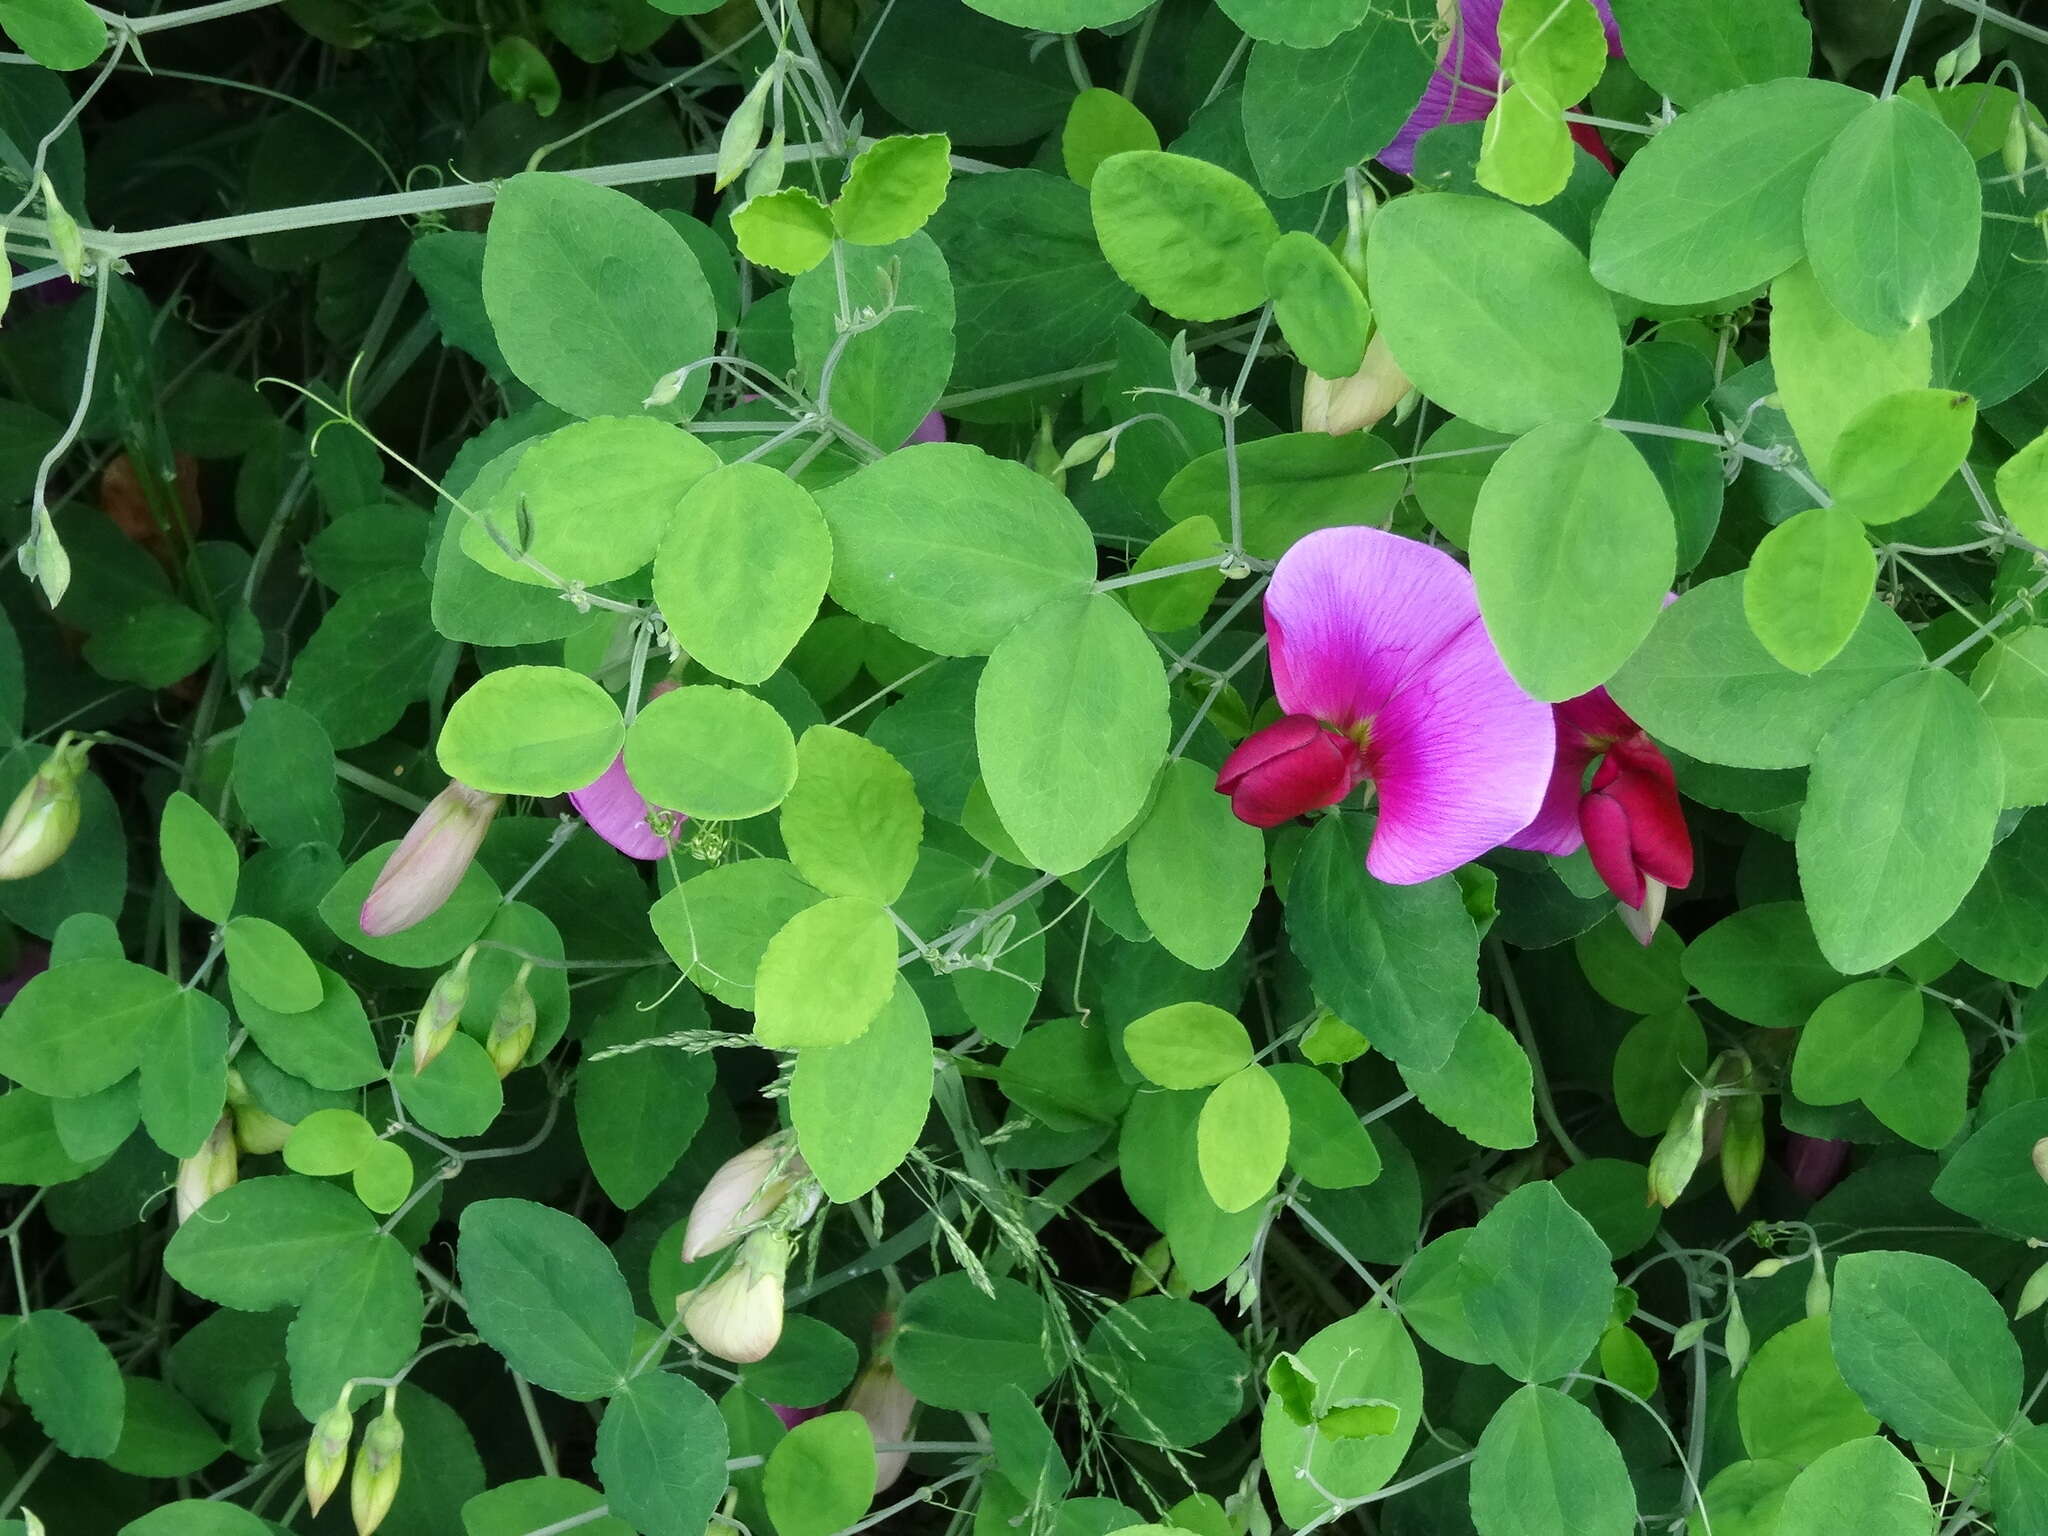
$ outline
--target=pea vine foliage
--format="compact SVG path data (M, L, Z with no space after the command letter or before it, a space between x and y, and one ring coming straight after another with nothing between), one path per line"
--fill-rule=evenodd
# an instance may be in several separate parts
M1 0L0 160L13 300L0 323L0 497L23 576L0 587L0 903L10 975L0 1023L0 1175L13 1305L0 1325L0 1530L184 1536L339 1530L421 1536L845 1536L868 1527L1043 1536L1344 1530L1546 1536L2047 1533L2048 1033L2033 1018L2048 944L2048 152L2048 29L1973 0L570 0L441 10L430 0L238 0L132 16L69 0Z

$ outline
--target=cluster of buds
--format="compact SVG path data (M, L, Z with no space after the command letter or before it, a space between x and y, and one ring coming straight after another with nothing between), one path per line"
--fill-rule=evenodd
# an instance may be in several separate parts
M22 788L0 823L0 880L24 879L48 869L69 849L78 829L82 809L77 785L85 766L90 743L66 731L28 784Z
M457 1030L470 993L469 968L477 950L473 944L464 951L455 964L437 978L430 990L415 1024L411 1039L412 1058L415 1076L422 1074L447 1045Z
M771 1136L731 1158L715 1172L691 1210L680 1254L686 1264L740 1244L734 1262L715 1281L677 1297L677 1308L688 1334L709 1354L740 1364L765 1358L779 1340L783 1323L785 1277L792 1250L790 1234L810 1219L823 1194L797 1149L792 1133L784 1131Z
M503 799L452 780L420 814L384 866L363 903L358 920L364 934L383 938L413 927L438 911L461 883Z
M908 1460L909 1451L881 1449L906 1442L917 1401L893 1369L891 1346L895 1330L893 1315L885 1312L875 1319L875 1342L868 1364L853 1386L846 1401L846 1408L859 1414L867 1424L876 1449L876 1495L888 1490L900 1477Z
M386 1387L382 1411L366 1429L356 1456L350 1486L350 1509L357 1536L370 1536L389 1514L401 1480L404 1431L395 1408L396 1385ZM307 1446L304 1463L304 1481L309 1512L316 1517L339 1487L346 1463L353 1425L349 1403L353 1382L345 1384L335 1405L316 1421Z
M179 1163L174 1186L176 1222L182 1226L208 1199L237 1183L239 1159L234 1115L230 1113L221 1116L199 1150Z
M534 1040L537 1026L537 1006L528 984L533 962L523 961L512 982L506 986L497 1004L486 1043L486 1050L500 1079L506 1078L521 1065Z

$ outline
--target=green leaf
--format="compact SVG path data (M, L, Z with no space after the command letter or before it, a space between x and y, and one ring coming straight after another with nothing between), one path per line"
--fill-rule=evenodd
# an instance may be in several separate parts
M1128 151L1157 151L1160 147L1159 135L1142 111L1123 95L1098 87L1082 91L1071 103L1061 135L1062 164L1069 178L1083 188L1088 187L1101 163L1113 155Z
M103 1458L113 1454L121 1435L125 1398L120 1371L110 1351L87 1323L63 1311L39 1310L25 1313L13 1335L14 1381L22 1399L46 1434L67 1455L78 1458Z
M991 1409L1011 1385L1033 1397L1053 1380L1054 1368L1048 1354L1045 1305L1038 1295L1016 1280L998 1276L988 1278L989 1292L984 1292L966 1272L953 1272L920 1284L909 1293L899 1310L893 1360L901 1381L919 1401L940 1408L979 1412Z
M1320 528L1381 521L1392 512L1401 492L1398 477L1382 470L1394 454L1380 439L1362 432L1335 438L1315 432L1284 434L1239 445L1236 454L1236 503L1243 525L1245 550L1256 558L1276 559L1305 534ZM1220 527L1229 525L1232 502L1231 456L1220 449L1188 462L1159 493L1161 513L1177 520L1206 515Z
M1717 923L1693 939L1681 962L1684 976L1711 1003L1736 1018L1768 1028L1798 1028L1840 987L1841 977L1820 951L1805 909L1793 901L1752 905Z
M1461 1029L1450 1057L1438 1068L1401 1067L1402 1079L1430 1114L1481 1146L1511 1150L1532 1145L1536 1139L1533 1115L1533 1075L1529 1057L1507 1028L1483 1009L1474 1013Z
M339 843L342 827L340 804L334 788L334 750L321 723L305 710L282 699L259 699L250 707L234 746L233 782L236 801L260 837L274 846L287 847L304 842Z
M679 1376L653 1370L634 1376L608 1404L598 1429L594 1466L610 1508L642 1536L702 1536L728 1486L728 1431L716 1407L699 1387Z
M454 514L463 552L484 570L510 580L555 591L565 581L595 586L630 576L652 561L686 498L719 468L717 456L699 441L664 422L644 417L612 417L568 424L530 444L494 488L487 503L468 502L475 517ZM532 565L507 554L508 548L526 556Z
M1014 1387L1005 1393L988 1413L988 1424L998 1472L1021 1497L1035 1503L1058 1499L1071 1484L1071 1473L1049 1427L1029 1396Z
M1367 256L1373 308L1396 359L1421 391L1447 411L1496 431L1519 433L1550 422L1587 421L1610 409L1620 386L1622 349L1611 303L1587 270L1585 258L1563 235L1533 215L1491 198L1432 193L1406 196L1386 204L1374 220Z
M9 1184L43 1186L67 1183L91 1171L94 1160L76 1160L66 1148L54 1122L55 1107L59 1102L22 1087L0 1096L0 1180Z
M1146 8L1147 0L969 0L974 9L1013 26L1049 32L1071 33L1090 28L1102 28L1127 20Z
M963 444L925 444L899 450L826 489L818 499L834 534L833 596L844 608L918 646L946 655L986 655L1025 618L1052 600L1085 592L1095 579L1096 549L1086 523L1042 476Z
M1592 1410L1555 1389L1532 1384L1521 1387L1495 1412L1479 1440L1471 1470L1471 1514L1478 1536L1544 1536L1569 1530L1576 1536L1629 1536L1637 1527L1636 1495L1619 1448Z
M946 391L955 360L954 330L958 305L946 259L930 236L914 232L894 245L844 248L833 263L803 275L789 288L793 342L804 386L829 406L834 423L885 449L904 444ZM858 316L873 310L874 320L842 328L842 311Z
M1609 918L1574 939L1573 952L1588 982L1604 999L1629 1012L1652 1015L1685 1003L1688 987L1681 968L1686 944L1669 926L1659 925L1648 945L1639 943L1618 918Z
M192 1499L162 1505L120 1528L120 1536L271 1536L271 1526L238 1506L221 1501Z
M162 1478L190 1477L210 1465L226 1450L226 1445L188 1400L162 1383L148 1377L128 1376L121 1378L126 1397L120 1439L113 1454L106 1458L109 1466L134 1476Z
M1517 682L1541 700L1567 700L1602 684L1632 655L1657 620L1675 573L1675 531L1660 485L1641 456L1621 433L1602 426L1555 423L1532 430L1496 459L1476 503L1470 533L1471 565L1488 631Z
M1183 759L1167 763L1153 807L1128 844L1127 867L1133 900L1153 935L1175 958L1199 969L1216 969L1236 953L1264 889L1266 868L1265 843L1261 833L1234 818L1224 797L1215 794L1213 775L1204 767Z
M1781 405L1811 466L1825 483L1834 483L1836 450L1844 430L1866 410L1895 393L1922 390L1931 376L1932 343L1929 328L1920 325L1891 336L1875 337L1846 318L1825 293L1809 265L1802 261L1779 276L1771 287L1770 359Z
M140 1066L140 1110L151 1137L162 1151L179 1158L197 1153L220 1116L225 1098L228 1019L226 1010L208 993L184 990L161 1019Z
M641 1205L668 1176L702 1126L716 1073L711 1056L658 1046L598 1060L604 1050L683 1031L709 1029L704 1009L692 992L672 988L664 977L651 971L633 979L618 1002L604 1012L583 1039L584 1055L576 1073L574 1096L578 1137L593 1176L614 1204L627 1211Z
M1167 633L1196 626L1207 612L1224 580L1220 565L1133 584L1124 590L1126 604L1143 625L1157 633ZM1198 515L1185 518L1147 545L1130 567L1132 574L1144 574L1217 556L1225 546L1219 526L1211 516Z
M1960 294L1975 270L1982 205L1975 164L1967 148L1938 116L1902 95L1871 101L1842 130L1816 166L1804 195L1803 225L1808 259L1822 288L1845 317L1876 336L1892 335L1932 319Z
M694 985L733 1008L753 1009L756 974L767 946L793 915L823 899L787 862L773 859L749 859L713 868L678 885L656 901L648 915L656 937Z
M945 133L891 136L873 143L855 157L845 183L831 209L832 224L841 238L854 245L879 246L892 244L919 231L944 201L951 175L950 142Z
M339 1187L295 1174L243 1180L206 1200L203 1210L178 1228L165 1252L164 1265L170 1276L195 1295L243 1311L265 1311L302 1302L322 1267L340 1254L367 1243L375 1232L375 1221L359 1202Z
M2048 539L2048 430L2030 441L2002 465L1997 473L1995 483L2000 504L2017 529L2030 540Z
M1864 1094L1864 1104L1886 1128L1919 1147L1935 1151L1948 1146L1961 1131L1968 1115L1972 1060L1970 1047L1952 1011L1928 996L1923 1024L1915 1049L1895 1074Z
M1947 389L1905 390L1874 401L1849 422L1835 442L1839 457L1831 484L1837 503L1870 524L1888 523L1920 511L1931 502L1963 464L1969 452L1977 417L1976 404L1970 397Z
M1553 102L1578 102L1591 92L1605 70L1608 53L1606 36L1600 15L1587 0L1507 0L1500 12L1497 34L1503 72L1521 86L1535 86Z
M649 802L696 817L717 820L739 820L775 809L797 777L796 744L782 716L762 698L729 687L693 684L646 701L625 733L625 760L634 785Z
M1434 1070L1448 1061L1479 1002L1476 972L1477 932L1454 879L1445 877L1419 885L1394 886L1372 879L1363 868L1368 836L1358 819L1332 815L1322 818L1309 835L1287 884L1288 933L1320 1000L1398 1064Z
M754 197L733 211L730 223L741 254L747 261L789 275L799 275L817 266L832 249L835 231L832 212L805 188L792 186Z
M463 1536L525 1536L529 1531L578 1516L588 1516L605 1503L600 1492L584 1484L557 1477L537 1477L502 1483L468 1500L462 1507ZM601 1515L578 1526L588 1536L634 1536L633 1530L620 1519Z
M1534 86L1518 82L1503 90L1488 117L1475 179L1479 186L1513 202L1532 207L1549 202L1566 189L1574 168L1574 140L1554 100Z
M869 899L835 896L795 913L766 945L755 980L755 1035L762 1045L775 1049L842 1046L862 1035L889 1000L897 980L897 934L886 909Z
M1108 1030L1079 1019L1054 1019L1032 1026L1005 1055L998 1069L998 1084L1007 1097L1055 1131L1084 1131L1114 1124L1131 1101L1133 1088L1120 1071L1110 1046Z
M924 1009L906 979L898 975L889 998L861 1036L845 1044L799 1051L787 1099L802 1155L829 1198L843 1204L864 1196L897 1168L919 1140L932 1099L932 1038Z
M1859 1252L1841 1257L1833 1271L1832 1348L1843 1378L1868 1410L1901 1436L1961 1451L1989 1444L2009 1429L2019 1409L2022 1380L2021 1354L1996 1300L1969 1274L1944 1260L1911 1252Z
M1467 1311L1475 1339L1493 1364L1521 1382L1549 1382L1576 1368L1593 1352L1609 1318L1614 1284L1607 1246L1588 1222L1546 1181L1519 1186L1479 1221L1458 1260L1469 1287Z
M363 1159L351 1171L351 1188L368 1209L380 1215L389 1215L398 1210L412 1190L414 1175L413 1165L404 1147L394 1142L378 1140L369 1147Z
M1926 658L1910 630L1887 606L1873 602L1841 652L1807 676L1780 665L1756 638L1745 615L1743 576L1718 577L1690 589L1665 611L1641 647L1609 682L1614 699L1655 738L1694 758L1744 768L1782 769L1806 766L1834 724L1883 685L1924 669Z
M1991 639L1969 678L1997 738L2003 769L2004 801L2007 806L2048 804L2048 629L2030 628Z
M1837 969L1849 975L1889 963L1932 934L1952 915L1984 867L2002 801L1996 741L1976 699L1953 674L1927 669L1885 685L1851 710L1819 745L1798 830L1799 871L1820 949Z
M1319 1382L1326 1401L1377 1400L1391 1403L1399 1415L1392 1434L1362 1438L1339 1438L1305 1433L1290 1420L1280 1402L1269 1397L1261 1425L1260 1448L1280 1518L1297 1530L1342 1508L1332 1500L1356 1501L1385 1486L1400 1468L1421 1425L1423 1382L1417 1351L1400 1319L1383 1307L1371 1306L1320 1330L1294 1352L1301 1365Z
M405 1366L419 1346L424 1310L410 1255L396 1237L380 1234L339 1254L320 1269L286 1335L286 1357L289 1367L293 1402L305 1419L314 1420L333 1406L348 1379L390 1376ZM372 1389L362 1386L356 1396L367 1397Z
M526 172L502 184L491 216L483 267L483 299L494 333L512 372L541 398L576 417L639 416L658 379L711 354L715 335L715 305L701 267L684 238L658 214L623 193L560 174ZM685 380L679 397L657 413L669 419L688 419L701 401L707 375L700 369Z
M1873 597L1878 562L1856 513L1841 505L1805 510L1770 531L1756 547L1742 585L1744 611L1753 632L1776 661L1795 672L1811 675L1839 655L1859 626Z
M1087 1383L1123 1433L1145 1444L1194 1448L1228 1427L1239 1411L1251 1369L1242 1350L1209 1309L1191 1301L1165 1296L1143 1296L1106 1309L1095 1322L1085 1345Z
M1626 1128L1640 1136L1661 1136L1688 1092L1703 1075L1707 1062L1707 1040L1696 1013L1682 1004L1641 1019L1627 1033L1615 1051L1613 1081L1616 1108ZM1835 980L1832 970L1824 967L1829 981Z
M358 1087L384 1076L385 1063L359 997L337 973L316 965L323 996L313 1009L281 1014L242 989L237 977L230 975L230 990L235 1016L266 1056L288 1072L318 1088L338 1090Z
M1650 303L1702 304L1739 293L1778 275L1804 255L1801 204L1810 177L1841 131L1872 102L1868 94L1828 81L1783 79L1729 91L1682 115L1631 157L1594 227L1593 272L1605 286Z
M547 1390L575 1401L586 1401L618 1391L633 1363L634 1316L628 1289L611 1254L588 1227L567 1214L523 1200L489 1199L465 1207L460 1218L459 1274L472 1326L518 1373ZM635 1378L634 1393L649 1380L677 1380L665 1377ZM602 1477L605 1437L601 1429L599 1456Z
M1800 1033L1791 1078L1794 1093L1805 1103L1825 1106L1851 1102L1880 1085L1903 1065L1920 1037L1924 1009L1919 989L1907 981L1888 978L1874 978L1850 984L1830 997L1815 1010Z
M416 570L396 569L343 593L295 659L285 699L305 711L326 733L333 748L345 750L372 742L392 730L410 703L423 696L444 643L433 627L429 612L431 589Z
M31 978L0 1015L0 1072L22 1086L55 1098L77 1098L111 1086L136 1068L165 1017L177 1004L179 985L166 975L123 960L105 959L64 963Z
M444 1137L476 1136L488 1129L504 1107L504 1094L497 1071L481 1042L460 1032L452 1037L423 1074L414 1074L410 1052L403 1053L391 1075L392 1084L407 1113L429 1131ZM588 1064L578 1067L578 1081L593 1068ZM592 1156L593 1173L597 1172L598 1159Z
M2028 1237L2048 1237L2048 1184L2035 1173L2031 1160L2033 1146L2048 1133L2048 1099L2036 1099L2008 1108L1980 1126L1943 1166L1932 1187L1935 1199L1992 1230Z
M767 1459L763 1487L768 1509L778 1536L827 1536L855 1523L873 1501L877 1474L875 1440L861 1414L842 1410L802 1422L779 1442Z
M180 900L191 910L217 925L225 923L233 906L241 862L232 839L208 811L184 791L173 791L166 801L161 821L159 849L165 872Z
M1236 1213L1224 1213L1210 1196L1200 1174L1197 1141L1198 1120L1206 1094L1193 1091L1142 1093L1130 1100L1118 1144L1118 1159L1126 1191L1137 1210L1168 1238L1176 1271L1194 1290L1220 1283L1249 1255L1262 1219L1258 1208Z
M1894 1446L1877 1435L1844 1442L1821 1455L1792 1481L1781 1505L1775 1528L1785 1536L1823 1536L1828 1533L1852 1529L1870 1536L1920 1536L1933 1525L1934 1513L1921 1472Z
M832 570L832 539L812 496L783 474L756 462L720 468L696 483L683 498L662 541L654 572L654 596L677 642L710 671L743 683L761 683L778 669L815 618Z
M1035 866L1060 875L1077 870L1114 844L1143 809L1169 741L1168 700L1163 664L1149 637L1115 598L1100 594L1052 601L1017 626L993 651L976 694L976 735L982 769L992 803L1004 826Z
M889 752L866 739L835 726L821 725L809 728L797 743L797 780L780 806L779 826L792 862L809 883L832 896L857 896L887 904L901 897L916 865L925 822L913 779Z
M84 68L99 58L108 45L108 30L104 19L83 0L5 0L0 5L0 21L17 45L39 64L50 70L68 71Z
M1737 12L1711 0L1612 0L1612 9L1624 42L1630 67L1646 84L1688 110L1723 92L1780 78L1806 76L1812 60L1812 30L1797 0L1751 0Z
M1280 234L1272 214L1253 187L1223 168L1184 155L1140 150L1115 155L1100 163L1090 184L1091 208L1100 249L1121 277L1154 305L1185 321L1223 320L1259 306L1266 299L1262 270L1267 251Z
M1122 1042L1132 1064L1149 1082L1171 1089L1188 1089L1214 1086L1253 1063L1253 1043L1243 1025L1232 1015L1207 1003L1187 1002L1156 1010L1126 1025Z
M1263 267L1265 290L1282 333L1303 364L1314 372L1331 378L1355 374L1362 362L1373 318L1364 296L1329 247L1305 232L1291 231L1283 235L1267 250Z
M378 1139L376 1132L362 1116L349 1109L329 1108L311 1112L294 1127L283 1153L286 1166L296 1173L322 1177L344 1175L355 1169Z
M1226 11L1260 10L1260 25L1244 27L1257 40L1247 61L1242 113L1247 152L1262 186L1277 198L1316 192L1339 181L1347 170L1386 149L1415 107L1430 76L1436 50L1427 43L1436 16L1425 0L1399 0L1369 7L1355 0L1229 0Z
M1267 1069L1285 1098L1288 1111L1288 1163L1308 1184L1325 1189L1356 1188L1373 1182L1383 1171L1380 1156L1358 1115L1332 1080L1321 1071L1298 1063L1279 1063Z
M1805 1317L1771 1336L1757 1352L1738 1380L1737 1409L1743 1444L1753 1458L1781 1460L1802 1467L1837 1445L1875 1433L1879 1427L1841 1378L1831 1350L1829 1316Z
M298 1013L319 1006L324 992L316 965L289 932L266 919L243 913L229 920L224 935L224 949L229 969L237 985L267 1009L281 1013Z
M1269 1072L1258 1064L1248 1064L1215 1086L1203 1105L1197 1127L1197 1153L1204 1184L1220 1209L1232 1213L1248 1209L1271 1193L1285 1164L1289 1138L1289 1113L1285 1097Z
M585 787L603 774L627 737L616 703L591 679L561 667L520 665L484 674L450 709L437 746L437 760L445 773L474 789L501 795L550 796Z

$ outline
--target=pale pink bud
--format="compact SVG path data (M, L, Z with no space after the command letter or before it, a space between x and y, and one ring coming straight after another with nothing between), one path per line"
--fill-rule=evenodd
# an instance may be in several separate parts
M1366 430L1390 413L1414 387L1388 349L1382 332L1373 336L1358 372L1341 379L1328 379L1311 371L1306 374L1302 399L1302 427L1305 432L1319 432L1335 436Z
M446 1046L457 1029L470 992L469 968L476 951L472 946L465 950L454 966L440 975L430 989L412 1033L412 1055L415 1076L422 1074Z
M22 788L0 823L0 880L23 879L46 870L67 851L76 834L82 813L77 784L83 772L90 744L66 732L28 783Z
M308 1442L304 1463L304 1478L309 1512L316 1517L339 1485L346 1466L353 1425L348 1403L349 1391L345 1386L337 1403L316 1421Z
M174 1189L176 1219L180 1226L210 1198L235 1184L238 1177L238 1152L232 1115L222 1115L198 1152L179 1162Z
M387 1388L383 1410L366 1429L357 1454L351 1484L351 1513L358 1536L371 1536L387 1515L395 1499L402 1473L403 1428L395 1411L395 1388Z
M760 1360L772 1352L782 1333L784 1310L784 1279L791 1251L790 1240L780 1231L764 1228L746 1237L732 1266L713 1283L677 1298L684 1328L702 1349L719 1358L741 1365Z
M691 1210L680 1254L686 1264L721 1250L778 1211L792 1192L800 1189L798 1206L788 1213L795 1218L780 1224L790 1229L802 1225L816 1209L822 1195L795 1145L792 1132L776 1133L731 1158L714 1173Z
M909 1452L900 1450L883 1451L881 1447L906 1442L917 1401L895 1373L885 1337L848 1395L846 1407L865 1419L876 1448L876 1494L886 1491L899 1479L907 1463ZM890 1321L886 1313L878 1322L878 1333L886 1333Z
M361 909L358 921L365 935L387 937L420 923L439 910L463 879L504 797L477 791L453 780L424 809L379 874Z

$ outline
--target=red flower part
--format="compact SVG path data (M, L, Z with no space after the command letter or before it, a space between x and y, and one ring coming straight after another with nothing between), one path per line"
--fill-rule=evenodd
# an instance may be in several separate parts
M1644 908L1649 881L1683 888L1692 878L1692 851L1670 763L1642 732L1611 746L1579 808L1580 825L1597 872L1619 899L1632 908Z
M1798 1133L1788 1133L1782 1155L1783 1162L1794 1188L1809 1200L1818 1199L1839 1183L1846 1169L1851 1147L1847 1141L1811 1137Z
M1241 820L1258 827L1274 827L1306 812L1341 802L1366 774L1365 754L1356 741L1305 714L1288 715L1252 734L1229 755L1218 775L1216 788L1231 797L1232 811Z

